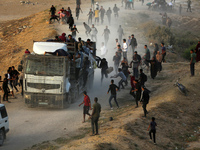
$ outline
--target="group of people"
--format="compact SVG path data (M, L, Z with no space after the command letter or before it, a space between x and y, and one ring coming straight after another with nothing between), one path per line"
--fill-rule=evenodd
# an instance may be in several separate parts
M8 99L9 93L11 93L12 97L15 98L16 98L14 94L14 90L15 88L16 92L20 92L19 91L17 87L18 84L19 86L23 87L23 75L19 75L21 74L16 70L14 66L10 67L9 67L6 74L4 76L3 80L1 81L0 82L4 82L2 84L2 90L4 94L3 95L3 101L9 102L10 103L10 101ZM21 94L23 95L23 88Z
M91 8L87 15L88 17L88 24L90 23L92 24L93 22L92 21L94 17L94 21L97 26L99 24L99 20L101 20L101 24L105 23L104 22L104 18L106 14L108 21L108 22L110 26L111 20L111 15L113 10L114 16L116 18L118 18L119 14L117 13L121 10L117 7L116 3L114 6L112 10L111 10L110 6L107 11L105 10L103 6L102 5L99 9L98 1L94 10L94 12Z

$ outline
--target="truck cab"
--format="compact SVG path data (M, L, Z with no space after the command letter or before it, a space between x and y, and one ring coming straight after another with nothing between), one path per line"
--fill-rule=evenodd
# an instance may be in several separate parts
M4 142L4 141L6 138L6 134L9 130L9 124L8 117L5 105L4 104L0 104L0 146L2 146Z

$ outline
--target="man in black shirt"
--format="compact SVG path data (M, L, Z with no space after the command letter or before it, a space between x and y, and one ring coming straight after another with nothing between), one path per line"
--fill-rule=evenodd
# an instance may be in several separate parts
M18 93L18 90L16 86L17 86L19 77L18 76L20 75L18 71L16 70L14 66L12 66L11 77L15 79L12 81L13 88L14 87Z
M56 11L56 9L53 4L51 8L50 7L50 12L52 16L55 15Z
M133 55L136 47L137 49L137 42L136 37L135 39L133 34L130 36L132 37L131 40L130 45L128 45L132 47L132 53Z
M100 67L101 69L101 85L104 77L104 74L107 79L108 76L107 71L108 67L108 63L104 57L101 61L99 69Z
M150 99L149 95L149 91L143 87L141 88L142 90L142 94L143 92L142 97L142 98L140 102L144 103L143 104L143 107L142 105L144 112L144 116L145 118L147 113L148 113L146 109L147 105L149 102L149 97Z
M73 37L75 40L76 36L76 32L78 32L79 33L77 29L75 23L73 28L71 28L72 35L72 39Z
M116 96L116 91L118 91L119 87L114 84L114 80L111 80L111 83L108 90L107 95L109 92L110 91L111 91L111 95L109 99L110 108L113 109L112 106L111 101L114 97L114 100L118 108L119 108L118 101L117 103Z
M132 92L136 92L136 99L135 97L136 103L136 107L134 108L138 108L138 101L140 101L141 95L141 86L139 82L137 81L139 80L134 80L136 81L133 81L136 86L137 87L133 90L132 91Z
M140 69L140 82L141 86L145 87L144 86L146 85L144 85L147 80L147 76L143 73L143 69Z
M4 94L3 97L3 101L5 101L9 102L8 99L8 78L7 80L8 76L9 75L5 74L5 78L4 78L2 86Z

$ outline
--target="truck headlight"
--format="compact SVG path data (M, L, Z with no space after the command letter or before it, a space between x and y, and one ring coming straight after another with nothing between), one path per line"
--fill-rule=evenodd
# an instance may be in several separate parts
M25 95L25 99L31 99L31 95Z

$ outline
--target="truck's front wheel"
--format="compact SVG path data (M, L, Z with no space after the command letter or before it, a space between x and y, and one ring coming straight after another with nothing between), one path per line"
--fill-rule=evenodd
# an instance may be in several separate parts
M2 146L4 142L5 137L5 133L3 129L1 129L0 132L0 146Z

